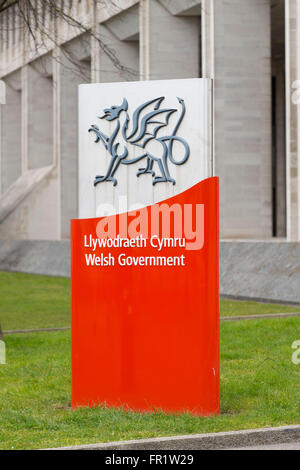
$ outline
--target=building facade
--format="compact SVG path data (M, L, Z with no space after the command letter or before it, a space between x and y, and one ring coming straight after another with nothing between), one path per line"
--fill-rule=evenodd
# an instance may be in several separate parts
M61 13L55 16L42 6L46 2L35 0L34 34L24 26L15 1L0 13L0 79L6 83L6 104L0 107L0 239L59 240L70 238L69 220L78 216L78 135L77 88L80 83L113 82L204 77L214 79L214 106L213 150L214 174L220 176L220 221L221 237L226 239L271 239L275 237L295 241L300 240L300 183L298 168L300 164L298 86L300 59L300 0L116 0L112 1L78 0L61 0L56 2Z

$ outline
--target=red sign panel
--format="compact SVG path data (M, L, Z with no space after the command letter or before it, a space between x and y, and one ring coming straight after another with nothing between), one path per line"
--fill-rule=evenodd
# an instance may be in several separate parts
M123 406L140 411L152 411L156 409L172 412L188 411L201 415L219 414L219 285L218 178L209 178L174 197L139 211L97 219L72 220L72 407L106 405L113 407Z

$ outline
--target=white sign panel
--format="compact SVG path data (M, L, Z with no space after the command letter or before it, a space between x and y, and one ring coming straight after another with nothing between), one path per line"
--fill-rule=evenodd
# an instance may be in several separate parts
M204 179L212 176L211 103L212 83L210 79L173 80L79 85L79 218L90 218L132 210L165 200L182 192Z

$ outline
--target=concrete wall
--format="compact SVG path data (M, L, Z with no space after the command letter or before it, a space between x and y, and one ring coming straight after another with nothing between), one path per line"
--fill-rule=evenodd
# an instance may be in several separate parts
M92 82L100 82L199 77L201 70L205 78L215 77L215 173L221 177L221 233L223 237L267 238L272 236L271 99L271 20L279 3L281 18L283 14L283 0L125 0L106 3L105 8L94 8L92 0L73 1L69 11L93 31L93 37L83 34L81 29L61 22L55 25L62 47L58 48L44 40L39 50L30 50L31 40L19 27L11 34L4 29L1 35L7 37L0 50L1 78L8 82L12 70L22 71L22 85L18 90L8 89L8 103L1 111L3 117L1 145L2 190L6 191L22 171L50 164L57 165L57 198L59 202L57 228L60 239L69 237L69 219L77 215L76 94L77 83L87 81L76 72L76 68L88 70ZM299 77L299 0L286 0L286 133L287 139L286 158L277 158L277 235L299 240L299 191L298 108L291 101L292 83ZM282 92L278 98L280 121L279 125L282 135L284 98ZM281 91L283 87L282 59L276 72ZM11 18L5 18L13 9L8 9L0 17L3 24L14 24ZM278 149L283 157L284 136L278 134ZM69 48L76 64L63 54ZM287 183L285 188L285 162L287 167ZM278 36L275 28L273 32L273 43ZM16 131L13 135L11 123L15 123ZM55 27L48 18L50 29ZM23 101L20 114L20 96Z
M235 241L222 241L220 245L220 295L242 298L248 298L290 303L300 303L300 243ZM0 242L0 270L14 271L70 277L70 243L66 241L24 241L17 240Z
M12 241L2 241L0 244L0 269L7 271L14 271L38 274L45 274L55 276L70 277L70 241L34 241L14 240Z
M271 61L270 0L219 0L214 3L215 91L215 171L221 178L220 194L221 232L223 237L242 238L246 237L263 238L272 237L272 221L271 150Z
M222 241L220 248L220 291L221 295L226 295L249 298L300 303L300 243L292 243L275 241L271 242L247 241Z
M4 240L35 240L39 239L44 240L56 240L60 239L59 224L58 225L59 218L58 183L57 172L54 168L52 171L48 172L47 176L41 181L36 184L32 183L34 187L29 195L22 200L11 214L8 215L0 225L0 245L2 245ZM15 189L11 187L11 192ZM30 174L25 177L31 176Z
M9 200L18 200L18 203L12 212L1 221L0 230L0 239L60 239L59 227L58 182L58 173L54 166L53 96L52 69L52 56L48 54L24 67L18 72L10 74L4 78L6 84L7 98L6 105L1 108L2 117L1 136L1 162L2 198L0 198L0 211L5 210L6 196L9 191ZM30 194L23 198L20 192L22 185L31 187ZM43 182L36 178L38 170L45 167L45 177ZM52 167L53 171L49 171Z
M97 81L103 83L108 82L112 82L135 81L139 79L139 42L134 40L120 40L112 30L115 25L108 22L98 26L100 36L109 49L109 52L101 48L98 49L98 56L99 65Z

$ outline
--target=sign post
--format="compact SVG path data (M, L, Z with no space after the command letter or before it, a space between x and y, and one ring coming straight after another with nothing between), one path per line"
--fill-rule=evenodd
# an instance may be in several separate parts
M211 106L211 81L207 79L191 79L147 82L81 85L79 95L79 218L71 221L72 297L72 407L103 405L118 407L122 406L139 411L163 410L167 412L189 411L202 416L219 413L219 349L218 178L212 177Z

